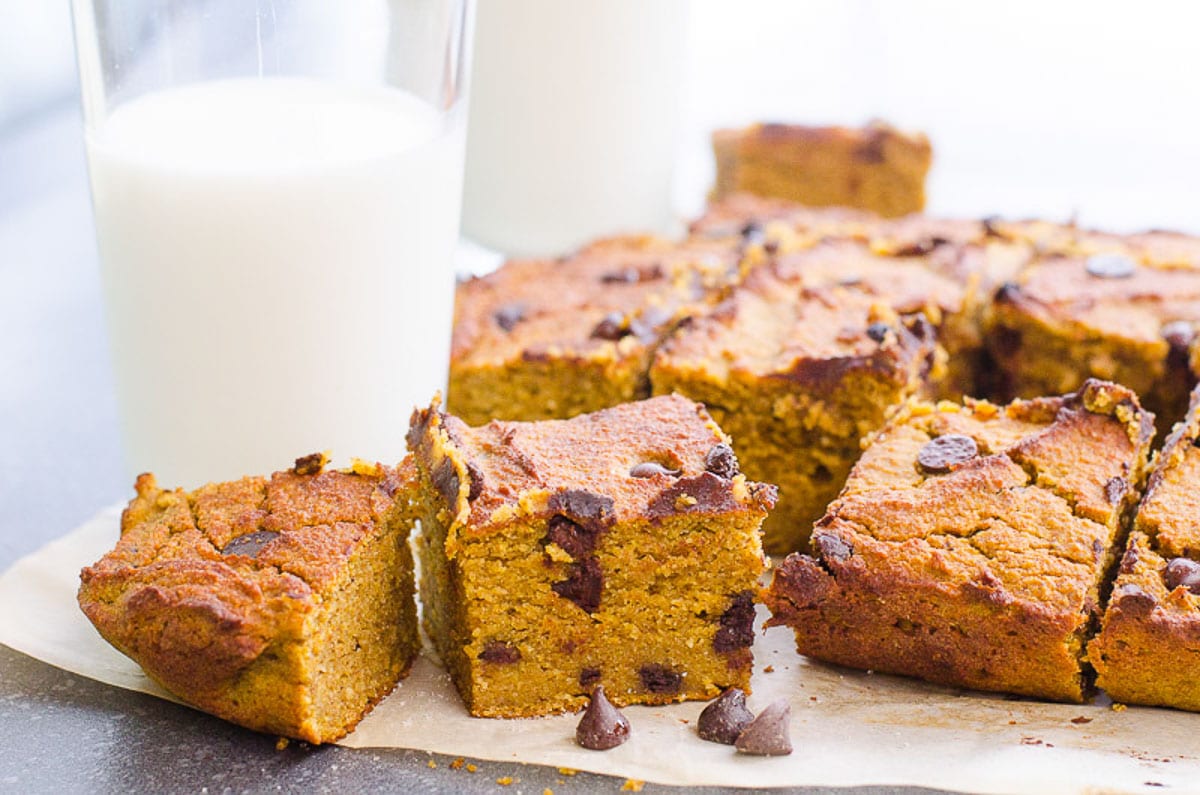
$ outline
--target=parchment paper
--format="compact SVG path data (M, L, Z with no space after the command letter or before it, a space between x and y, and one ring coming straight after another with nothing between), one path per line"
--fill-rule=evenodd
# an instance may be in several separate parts
M841 669L804 660L795 653L790 632L781 628L758 633L751 708L756 711L778 697L786 697L792 705L793 756L774 758L741 757L732 748L700 741L693 730L703 703L626 708L633 735L626 744L608 752L585 751L572 742L577 715L509 721L469 718L447 676L424 655L410 674L341 744L353 747L402 747L483 759L547 764L670 784L772 787L791 785L915 785L983 793L1026 792L1200 791L1200 715L1138 706L1116 711L1103 699L1088 705L1061 705L951 690L899 678ZM106 510L67 536L21 560L0 577L0 642L48 663L115 686L171 698L99 637L75 604L79 569L99 558L116 540L118 509Z

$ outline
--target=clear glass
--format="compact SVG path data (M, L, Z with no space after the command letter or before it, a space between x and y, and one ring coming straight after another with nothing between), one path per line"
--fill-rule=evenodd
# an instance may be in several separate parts
M73 6L91 184L129 472L154 471L163 485L188 486L285 468L298 456L329 449L338 463L353 457L394 463L403 455L408 414L445 385L453 308L453 263L460 213L471 9L470 0L359 0L347 4L314 0L75 0Z
M672 183L677 152L688 15L688 0L508 0L480 4L473 66L472 117L468 136L466 185L464 197L464 234L488 246L513 255L555 255L600 236L629 232L664 231L672 225Z

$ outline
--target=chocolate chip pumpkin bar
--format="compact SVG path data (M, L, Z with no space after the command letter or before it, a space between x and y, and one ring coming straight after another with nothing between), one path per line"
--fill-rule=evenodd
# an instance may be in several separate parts
M420 585L425 629L473 716L522 717L578 709L599 684L615 705L712 698L728 686L747 687L750 675L754 595L764 564L758 528L774 502L774 487L749 481L740 472L729 441L701 406L678 396L664 396L563 420L530 423L495 421L475 429L434 407L416 412L407 438L420 470Z
M872 439L838 498L814 529L810 554L792 554L777 568L764 598L773 614L770 624L791 627L801 654L852 667L918 677L937 683L1079 702L1087 687L1083 645L1099 619L1103 585L1117 558L1137 496L1153 431L1153 415L1141 409L1133 391L1091 379L1076 394L996 405L968 400L965 405L912 402Z
M509 262L494 273L458 285L447 403L450 411L473 425L493 419L535 420L568 417L648 396L647 372L652 354L664 335L734 277L742 251L740 243L714 240L680 244L653 237L628 237L598 242L562 260L521 260Z
M749 476L777 484L781 491L779 506L764 525L764 547L774 554L800 549L813 523L836 495L860 452L859 440L882 425L888 411L922 389L941 367L942 354L935 342L933 328L919 309L935 311L942 294L953 295L958 288L919 266L908 270L896 264L896 277L912 279L912 302L887 292L896 285L882 274L894 263L874 268L876 279L862 277L871 264L854 244L829 244L799 260L782 256L750 271L740 285L713 312L695 319L662 346L650 371L655 394L679 393L704 403L738 444L743 466ZM895 302L918 313L908 316L896 312Z
M412 560L407 540L411 525L406 496L415 480L415 469L358 464L351 472L322 471L322 456L300 458L291 471L206 486L189 493L159 488L152 474L137 478L137 495L121 516L121 536L114 549L81 573L80 606L102 636L175 696L200 709L249 728L319 744L344 736L406 674L419 649Z
M744 129L715 131L712 141L717 170L714 197L741 191L769 197L776 197L812 206L839 206L859 208L890 217L922 211L925 203L925 179L932 161L932 149L925 135L904 133L877 121L863 128L815 127L771 123L753 125Z
M1089 660L1098 672L1097 684L1118 702L1158 705L1200 711L1200 446L1200 389L1193 392L1187 418L1176 426L1156 460L1118 574L1099 635L1089 646Z
M1188 366L1188 348L1194 336L1194 324L1200 320L1200 241L1192 241L1190 254L1188 238L1161 232L1121 238L1082 232L1067 242L1059 242L1060 250L1041 256L996 293L987 339L990 352L1004 374L1009 395L1026 397L1074 390L1089 377L1112 379L1133 388L1159 416L1165 430L1186 411L1188 391L1195 382Z

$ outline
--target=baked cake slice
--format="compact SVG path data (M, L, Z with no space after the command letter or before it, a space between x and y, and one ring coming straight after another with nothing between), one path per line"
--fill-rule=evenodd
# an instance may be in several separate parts
M407 497L415 480L413 469L357 464L354 472L322 471L323 456L300 458L291 471L205 486L192 492L160 489L150 473L137 478L137 495L121 516L121 536L114 549L81 573L80 606L102 636L170 692L199 709L252 729L316 743L332 742L346 734L405 675L419 650L412 559L407 540L412 523Z
M414 413L408 441L420 471L420 587L426 631L473 716L520 717L580 709L598 684L617 705L713 698L726 687L749 687L754 596L764 564L758 528L774 501L774 487L749 481L740 472L729 441L701 406L678 396L664 396L563 420L530 423L495 421L475 429L434 407Z
M1153 432L1153 415L1141 409L1130 389L1092 379L1071 395L1016 402L1004 407L969 400L965 405L912 403L873 438L839 496L814 529L810 554L792 554L776 570L764 598L774 615L769 623L792 628L800 654L852 667L917 677L939 683L1078 703L1088 688L1083 646L1100 618L1104 582L1115 564L1138 493Z
M512 260L493 273L458 285L447 400L449 410L472 425L495 419L526 420L564 418L649 396L647 373L651 356L664 336L734 278L744 248L739 241L695 241L683 244L652 237L625 237L598 242L560 260Z
M1200 446L1200 388L1192 393L1190 409L1184 421L1177 425L1158 455L1126 549L1104 619L1102 632L1088 647L1089 660L1098 672L1098 683L1115 701L1166 706L1200 711Z
M752 269L720 306L681 329L659 349L651 369L651 387L656 394L678 393L702 402L738 443L742 463L748 476L777 484L782 492L779 506L764 526L764 545L770 553L784 553L801 548L811 527L840 488L860 452L860 439L881 427L888 412L939 376L944 355L935 342L933 327L923 312L900 314L893 304L936 312L941 292L957 296L957 286L920 267L896 270L911 281L911 301L886 294L896 283L884 275L893 263L873 268L877 280L862 278L871 265L860 246L833 244L798 260L782 255Z

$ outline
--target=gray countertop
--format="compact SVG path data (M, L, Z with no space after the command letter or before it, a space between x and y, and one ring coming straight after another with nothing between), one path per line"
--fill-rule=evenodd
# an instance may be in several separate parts
M123 474L113 385L107 355L97 266L78 117L72 106L0 137L0 569L77 526L101 508L128 497L132 489ZM51 667L0 645L0 792L349 790L484 791L517 793L619 791L624 780L582 773L568 778L552 768L476 761L477 772L450 768L451 758L413 751L312 748L296 742L278 751L274 740L151 696L110 687ZM507 788L495 783L501 776L515 779ZM673 790L648 784L645 793Z

